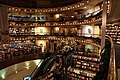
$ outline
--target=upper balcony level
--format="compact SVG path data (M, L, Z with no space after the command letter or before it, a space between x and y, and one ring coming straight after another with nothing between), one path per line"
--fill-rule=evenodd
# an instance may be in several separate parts
M30 13L52 13L50 12L55 13L62 12L74 10L77 10L81 8L81 9L85 7L83 6L87 6L86 5L90 7L91 5L94 6L99 3L103 1L101 0L97 0L99 1L93 0L81 0L81 1L75 4L70 5L66 6L51 8L35 8L37 9L33 8L25 8L13 7L9 7L8 11L9 9L9 12L17 12ZM56 0L55 3L57 4ZM68 1L67 0L67 2L68 2Z
M85 15L70 16L66 16L62 17L62 16L58 19L52 18L54 19L50 20L49 19L45 17L41 17L40 19L40 17L36 19L35 17L34 17L29 18L31 17L24 18L20 17L12 18L14 17L9 17L9 26L31 26L29 27L36 26L42 26L40 27L47 26L60 26L75 25L80 25L87 24L91 24L97 22L95 23L100 22L101 22L102 18L101 17L102 10L99 10L92 13L89 13ZM46 20L47 19L49 20Z
M85 20L91 17L91 18L101 14L102 12L102 8L101 10L99 6L98 5L98 9L94 10L92 10L96 8L91 8L91 12L90 9L86 11L83 11L79 12L81 11L77 12L69 12L65 14L48 14L50 15L46 14L38 14L34 15L36 14L31 15L27 14L11 13L8 14L8 21L11 22L57 22L70 21Z
M43 12L38 11L40 10L35 9L35 12L31 13L27 12L28 11L27 7L24 11L25 12L21 12L21 9L13 8L15 7L9 8L8 9L8 13L9 11L8 16L9 26L42 26L40 27L45 26L60 26L75 25L91 24L92 24L92 23L101 21L102 8L103 4L102 6L102 1L97 1L96 3L96 1L93 3L91 3L92 2L92 1L88 1L86 2L88 3L90 2L91 4L89 5L87 4L86 6L75 9L71 10L68 10L64 13L60 13L58 10L58 13L52 13L46 12L45 14L43 10ZM67 9L72 9L71 7ZM30 10L31 11L32 11L31 7ZM76 5L78 5L77 3ZM75 8L74 6L73 8Z

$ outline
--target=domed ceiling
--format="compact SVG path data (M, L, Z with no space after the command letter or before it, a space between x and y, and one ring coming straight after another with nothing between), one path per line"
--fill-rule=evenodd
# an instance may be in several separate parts
M0 4L3 4L16 7L20 7L31 8L47 8L60 7L62 6L74 4L78 2L82 1L84 0L0 0Z

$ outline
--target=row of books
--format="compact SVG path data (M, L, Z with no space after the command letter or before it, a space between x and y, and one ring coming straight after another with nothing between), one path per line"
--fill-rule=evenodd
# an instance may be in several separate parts
M71 57L73 58L74 62L74 66L69 67L68 70L68 76L71 77L72 80L91 80L95 77L97 72L99 71L100 67L100 54L99 53L91 52L75 52Z
M89 62L89 63L81 61L80 63L80 61L76 61L76 63L75 67L81 69L83 69L96 72L99 71L99 67L100 65L96 63Z
M100 60L100 58L96 58L83 56L73 55L72 54L72 58L74 58L78 60L88 61L99 62Z
M97 53L93 52L75 52L76 55L78 55L90 57L99 58L101 56Z
M68 73L72 73L82 76L89 78L94 78L95 75L96 77L96 73L94 72L81 69L75 68L70 68L72 67L68 68Z

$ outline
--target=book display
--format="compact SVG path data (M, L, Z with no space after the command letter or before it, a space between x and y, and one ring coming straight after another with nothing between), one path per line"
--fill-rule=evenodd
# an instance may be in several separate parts
M107 26L106 29L106 35L108 35L112 38L114 43L119 43L119 26L113 25L111 26Z
M68 76L73 78L71 79L74 80L79 80L77 79L86 80L91 80L95 77L97 72L99 71L100 67L100 55L98 53L92 52L91 53L87 52L77 52L79 51L75 52L74 53L72 56L73 61L74 59L74 66L68 68Z

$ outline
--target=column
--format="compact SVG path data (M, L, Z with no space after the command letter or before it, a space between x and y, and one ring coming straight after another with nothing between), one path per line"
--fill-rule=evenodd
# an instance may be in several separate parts
M50 52L54 52L54 41L52 39L50 42Z
M0 21L1 35L1 42L6 44L7 43L9 42L9 32L8 19L8 7L6 6L1 6L0 4Z
M101 31L102 29L101 34L101 48L102 50L105 45L105 41L106 29L107 16L107 0L103 0L103 9L102 20L102 24Z

